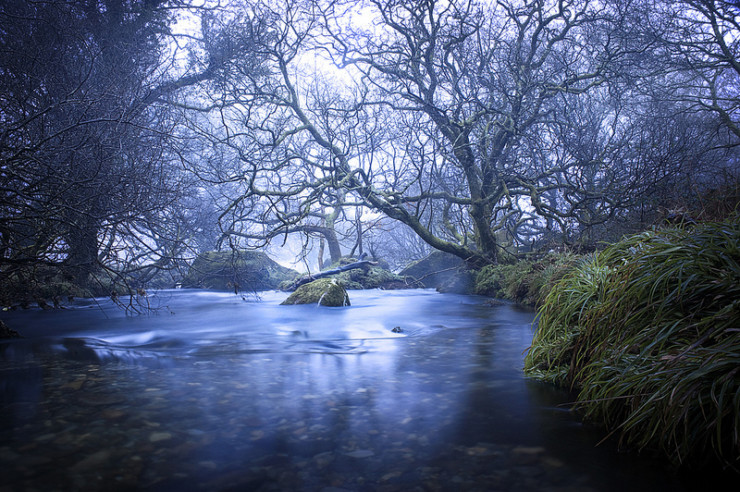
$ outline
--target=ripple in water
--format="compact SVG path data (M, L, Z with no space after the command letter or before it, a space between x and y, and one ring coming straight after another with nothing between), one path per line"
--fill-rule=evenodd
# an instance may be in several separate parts
M159 308L147 316L130 316L103 300L56 312L11 312L3 320L28 338L0 343L0 465L3 470L0 486L8 489L295 490L644 490L690 490L692 481L678 477L662 463L617 453L610 444L595 447L604 432L586 428L563 406L572 396L522 376L523 354L531 341L533 313L507 305L489 307L479 298L424 291L351 291L352 307L280 306L285 294L270 292L244 299L233 295L200 291L166 291L150 296L148 303Z

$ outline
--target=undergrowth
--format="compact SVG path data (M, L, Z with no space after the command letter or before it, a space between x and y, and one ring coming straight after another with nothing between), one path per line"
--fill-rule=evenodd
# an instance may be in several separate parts
M559 281L547 296L539 313L538 328L525 361L525 370L529 375L578 389L578 406L589 419L603 423L618 434L623 445L631 448L660 450L676 462L698 461L714 453L725 465L740 468L740 266L740 220L735 216L722 222L704 223L692 227L654 230L632 236L586 258Z
M474 293L480 295L513 301L523 305L534 306L540 306L552 288L578 261L579 255L565 253L563 254L549 254L541 258L533 260L520 260L512 264L504 264L490 265L483 268L476 274Z

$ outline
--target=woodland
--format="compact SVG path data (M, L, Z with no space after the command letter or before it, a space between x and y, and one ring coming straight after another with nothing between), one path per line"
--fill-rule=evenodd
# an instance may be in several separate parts
M177 285L194 259L210 251L289 249L287 262L303 270L318 270L348 255L380 257L396 270L436 249L456 256L475 269L552 251L587 252L670 219L711 220L726 217L737 205L740 170L740 9L735 1L711 0L597 2L588 0L259 1L131 0L3 1L0 7L0 270L3 304L67 295L97 295Z

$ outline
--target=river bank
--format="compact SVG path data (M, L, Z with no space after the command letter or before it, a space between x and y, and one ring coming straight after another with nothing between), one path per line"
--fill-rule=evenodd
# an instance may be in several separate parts
M579 391L575 407L590 421L602 424L619 438L620 445L626 449L660 453L678 465L692 465L716 462L726 467L740 469L740 247L740 221L732 218L725 221L649 231L629 237L579 261L565 273L544 298L532 346L527 355L525 370L530 376Z

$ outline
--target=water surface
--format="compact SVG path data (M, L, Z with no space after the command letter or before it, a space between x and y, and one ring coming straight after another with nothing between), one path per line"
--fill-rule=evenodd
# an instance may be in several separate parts
M203 291L162 291L140 300L154 310L134 317L105 300L80 301L67 310L2 313L4 321L27 338L0 343L0 490L425 490L691 490L690 482L678 477L661 462L617 453L612 443L596 446L604 431L584 428L566 407L570 395L522 376L523 354L531 341L533 313L507 304L493 305L485 298L419 291L350 291L352 307L279 306L286 294L274 292L246 297Z

